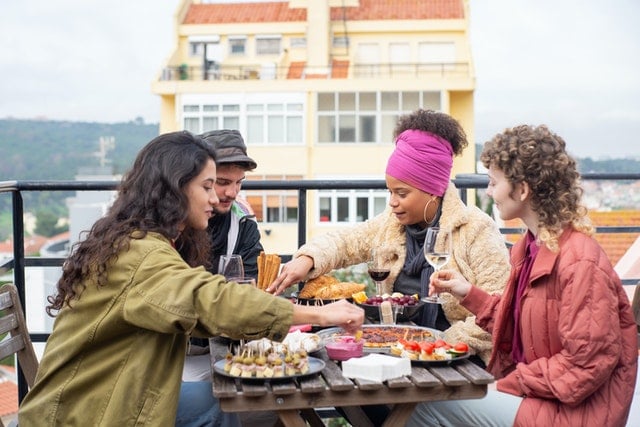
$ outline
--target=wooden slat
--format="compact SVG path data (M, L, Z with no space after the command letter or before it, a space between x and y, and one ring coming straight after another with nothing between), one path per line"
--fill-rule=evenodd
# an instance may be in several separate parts
M387 386L390 388L404 388L411 387L413 386L413 382L408 378L404 376L402 377L396 378L388 380L387 381Z
M10 313L0 319L0 334L3 334L11 331L17 328L18 326L18 321L15 315L16 314Z
M318 393L323 392L328 388L320 375L313 375L299 379L300 389L302 393Z
M25 348L23 335L17 335L10 338L3 340L0 344L0 359L3 359L8 356L18 352Z
M233 379L213 373L213 393L215 397L220 398L228 398L237 396L237 391L235 382Z
M377 390L385 388L385 384L381 382L367 380L356 378L354 381L360 390Z
M439 366L437 367L429 367L429 370L444 384L448 386L461 386L467 384L469 384L469 380L462 375L451 366Z
M253 382L240 380L240 387L244 395L249 397L254 396L265 396L268 392L265 382Z
M1 294L0 295L0 310L3 310L14 306L11 296L9 292L5 292Z
M274 395L279 396L289 395L293 394L297 392L297 387L294 381L288 380L279 380L271 382L271 388Z
M433 387L441 385L441 382L430 372L422 367L412 366L412 372L410 378L413 383L418 387L426 388Z
M494 378L491 374L474 363L469 361L466 361L456 366L457 370L474 384L489 384L494 382Z
M325 367L321 373L330 389L336 391L344 391L351 390L355 387L353 382L347 378L342 375L342 370L338 367L336 363L326 358L326 352L325 355Z

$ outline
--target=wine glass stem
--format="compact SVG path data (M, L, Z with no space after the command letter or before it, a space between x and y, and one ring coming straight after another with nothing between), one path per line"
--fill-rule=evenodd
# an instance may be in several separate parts
M376 293L378 296L382 295L381 288L381 282L377 281L375 282L376 288Z

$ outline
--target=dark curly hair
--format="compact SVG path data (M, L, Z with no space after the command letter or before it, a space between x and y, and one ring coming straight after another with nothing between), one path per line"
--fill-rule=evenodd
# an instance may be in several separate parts
M443 138L451 144L454 155L460 155L464 149L468 144L466 133L457 120L447 114L430 110L418 109L412 113L400 117L394 130L394 141L404 130L419 130L432 133Z
M186 131L162 134L152 140L139 152L132 167L119 185L117 197L106 215L94 223L90 231L83 233L85 238L74 245L72 252L63 265L61 277L57 285L57 294L48 297L49 305L46 309L49 315L66 305L71 306L71 301L79 298L84 289L91 284L99 287L107 285L108 266L117 259L119 253L128 250L130 240L144 238L148 232L155 232L175 241L176 247L185 261L191 266L202 265L208 266L210 244L206 231L187 228L179 233L179 226L187 220L189 202L184 190L191 180L200 174L210 159L216 160L214 150L200 138Z
M481 156L481 161L486 168L493 167L502 171L511 184L526 183L531 190L531 208L539 215L539 227L538 240L554 251L558 249L558 239L564 227L570 226L589 235L593 233L593 228L587 216L587 209L580 204L583 191L576 162L566 151L566 143L561 137L553 133L544 125L536 127L521 125L504 131L485 144Z

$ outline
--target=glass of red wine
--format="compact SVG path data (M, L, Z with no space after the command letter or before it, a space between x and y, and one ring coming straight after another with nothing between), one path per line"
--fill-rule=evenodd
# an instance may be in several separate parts
M382 282L389 276L390 272L389 268L383 265L383 260L379 257L377 257L375 251L372 251L372 255L371 259L368 263L368 273L371 278L374 282L376 286L376 295L382 295Z

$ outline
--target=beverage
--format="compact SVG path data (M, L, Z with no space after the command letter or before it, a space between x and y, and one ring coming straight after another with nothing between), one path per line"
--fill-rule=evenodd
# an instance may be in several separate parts
M423 252L426 260L434 269L437 272L447 263L450 258L452 250L451 233L449 230L440 229L439 227L430 227L427 231L423 248ZM431 296L427 296L428 283L422 283L423 288L422 291L423 296L422 301L433 303L442 303L443 301L437 293Z
M380 282L384 280L388 277L390 273L390 269L374 268L368 268L368 273L372 280L376 282Z
M439 253L429 253L425 255L427 261L434 269L438 270L447 263L450 257L450 253Z

